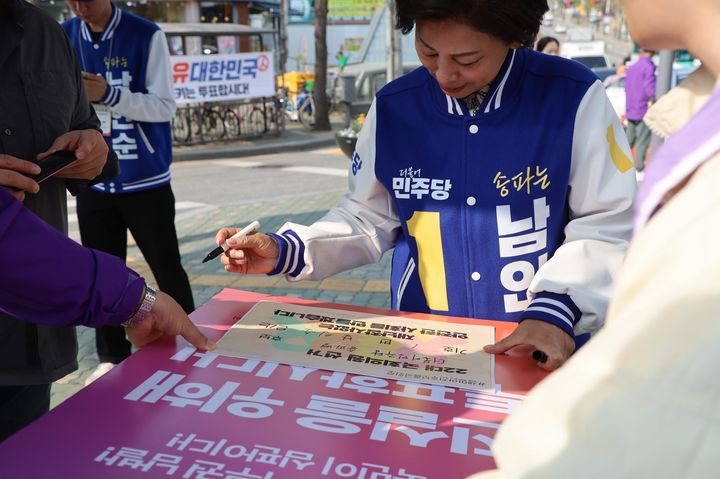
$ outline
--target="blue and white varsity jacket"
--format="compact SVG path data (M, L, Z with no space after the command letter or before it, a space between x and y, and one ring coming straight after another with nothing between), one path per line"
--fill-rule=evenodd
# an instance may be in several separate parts
M117 154L120 162L121 175L91 187L106 193L127 193L160 187L170 182L169 166L172 160L172 144L170 123L176 108L173 90L168 46L163 32L152 22L119 9L113 4L111 18L98 41L94 41L88 25L76 17L62 24L79 56L83 71L104 75L108 87L100 103L112 112L112 132L110 137L106 137L108 144Z
M310 227L288 223L276 234L282 252L274 273L285 272L290 280L318 279L380 259L384 252L394 247L391 278L392 307L399 310L510 321L533 318L555 324L573 336L595 331L602 325L615 274L621 264L631 235L631 206L637 184L627 140L602 85L590 71L575 62L522 49L511 49L477 116L470 117L464 103L444 94L435 79L422 67L387 85L378 93L361 132L351 167L350 190L338 205Z

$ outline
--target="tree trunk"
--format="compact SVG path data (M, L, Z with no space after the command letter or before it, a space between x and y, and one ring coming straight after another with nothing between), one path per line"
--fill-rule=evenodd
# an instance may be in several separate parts
M278 23L278 73L279 75L283 75L286 71L287 57L288 53L287 46L287 15L288 11L287 4L287 0L280 0Z
M314 10L315 18L315 82L313 92L316 108L314 129L317 130L327 131L331 129L329 118L329 105L327 95L327 41L326 39L327 27L328 0L315 0L315 6Z

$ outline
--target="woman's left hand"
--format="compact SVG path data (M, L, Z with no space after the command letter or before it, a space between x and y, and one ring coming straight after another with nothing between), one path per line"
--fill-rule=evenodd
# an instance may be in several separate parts
M488 345L483 348L485 352L493 354L502 354L517 346L524 345L534 346L535 350L543 352L548 358L544 361L537 361L538 365L545 370L552 371L563 365L575 350L575 343L573 338L560 328L550 323L537 320L528 319L521 322L515 330L508 337L493 345Z

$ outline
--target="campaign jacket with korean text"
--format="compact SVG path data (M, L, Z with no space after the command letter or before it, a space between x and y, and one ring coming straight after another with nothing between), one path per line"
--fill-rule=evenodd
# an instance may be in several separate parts
M168 46L164 33L152 22L119 9L113 4L113 12L110 21L98 38L94 39L88 25L77 17L65 22L63 26L77 52L84 71L103 75L109 86L100 102L100 108L108 108L112 114L111 133L106 139L120 161L121 175L93 186L95 190L107 193L125 193L155 188L168 184L170 180L169 168L172 158L171 121L176 109L173 90Z
M323 278L344 270L379 260L384 252L394 247L391 278L392 307L401 310L512 321L531 318L551 322L573 336L595 331L602 325L615 273L622 261L631 235L631 207L636 185L635 174L624 132L599 80L587 69L573 62L522 49L511 49L476 116L470 116L464 103L445 94L427 70L423 67L389 84L378 93L359 138L350 173L350 192L324 217L309 227L288 223L277 233L281 254L275 272L286 273L291 280Z

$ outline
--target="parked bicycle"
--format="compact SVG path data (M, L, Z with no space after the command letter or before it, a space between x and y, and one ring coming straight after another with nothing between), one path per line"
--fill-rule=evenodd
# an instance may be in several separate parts
M283 125L275 121L268 122L268 116L272 121L276 118L274 111L279 107L275 99L264 99L260 102L251 102L235 104L215 103L185 106L178 109L172 123L172 131L174 144L191 144L258 136L271 132L278 133Z
M313 93L311 89L310 91L304 91L298 96L296 108L298 119L302 125L308 128L312 128L315 124L315 119L316 107Z
M296 107L298 119L306 128L311 128L315 125L316 117L316 107L313 88L304 89L298 97ZM327 94L327 98L329 103L328 108L329 114L338 113L343 116L343 120L346 125L350 124L349 104L337 95L338 90L337 86L338 76L332 78Z

